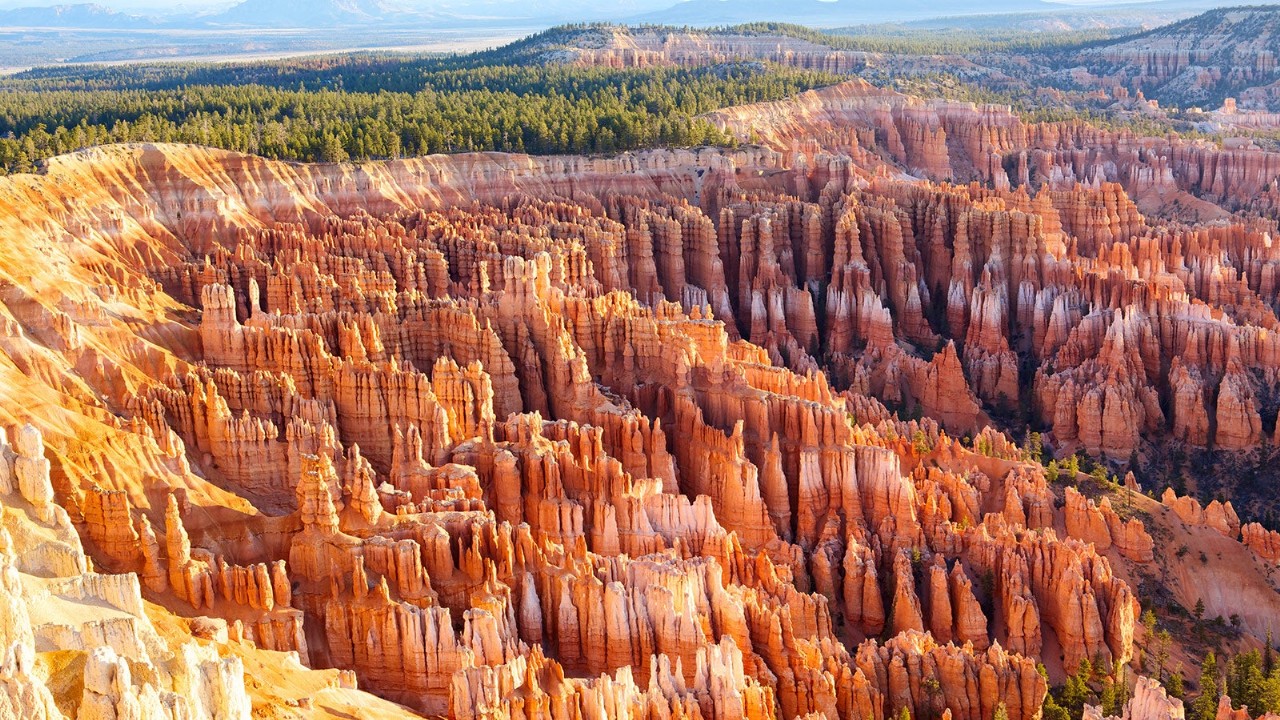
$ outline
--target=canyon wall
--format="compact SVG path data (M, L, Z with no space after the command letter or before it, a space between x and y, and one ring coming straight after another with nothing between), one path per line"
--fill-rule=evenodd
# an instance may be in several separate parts
M422 715L461 717L898 717L1038 717L1048 681L1084 661L1133 659L1138 601L1125 577L1168 554L1131 510L1057 486L993 425L1025 409L1054 445L1126 460L1145 437L1170 432L1192 444L1248 449L1274 434L1276 252L1269 223L1229 215L1248 187L1260 203L1280 166L1276 156L1171 140L1140 140L1075 125L1027 126L1000 109L915 101L853 83L782 105L721 112L714 119L745 135L748 123L767 146L646 152L611 158L535 158L487 154L360 164L295 165L179 145L108 146L53 160L46 174L0 180L0 422L15 443L0 445L0 500L26 512L10 563L31 577L68 579L55 594L111 593L127 615L199 636L181 672L129 675L138 642L33 622L17 672L62 647L83 654L84 696L47 702L50 687L15 674L0 697L37 699L48 718L184 700L182 672L201 678L227 719L272 691L243 668L286 656L285 689L317 682L346 703L366 692ZM1243 538L1259 557L1274 558L1274 538L1218 509L1182 508L1169 510ZM1179 197L1229 219L1209 225L1152 219L1139 203ZM14 591L11 612L32 612L41 599ZM124 590L74 589L100 576ZM319 704L298 698L289 706L305 717Z

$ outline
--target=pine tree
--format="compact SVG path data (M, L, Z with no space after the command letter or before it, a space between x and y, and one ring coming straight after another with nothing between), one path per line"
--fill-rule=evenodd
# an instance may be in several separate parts
M1117 693L1116 684L1109 678L1104 682L1100 696L1100 704L1104 715L1109 716L1119 715L1121 711Z
M1262 670L1262 661L1260 653L1256 649L1233 658L1227 673L1227 692L1231 697L1234 707L1247 706L1255 711L1258 707L1265 677Z
M1171 636L1168 630L1158 630L1156 637L1157 641L1156 659L1157 665L1157 679L1163 678L1164 669L1170 655L1171 640Z
M1256 713L1273 713L1280 712L1280 672L1274 672L1263 680L1256 700L1257 706L1250 706L1250 710Z
M349 156L341 141L336 135L330 134L326 134L322 139L320 148L319 159L328 162L342 162L348 160Z
M1268 627L1262 665L1262 671L1264 675L1269 677L1275 669L1274 658L1274 652L1272 630Z
M1149 641L1155 638L1157 619L1153 610L1148 609L1142 613L1141 618L1142 623L1146 631L1146 635Z
M1057 701L1052 693L1046 693L1044 701L1042 705L1042 716L1043 720L1071 720L1072 715L1067 709L1059 705Z
M1114 675L1116 679L1116 685L1117 705L1118 709L1116 715L1120 714L1120 710L1127 704L1129 699L1128 668L1124 663L1116 662L1114 668Z
M1167 693L1172 697L1180 699L1184 696L1185 692L1183 677L1180 670L1174 670L1171 674L1168 682L1166 686Z
M1066 481L1069 483L1074 485L1076 481L1076 476L1080 469L1079 456L1072 454L1067 459L1064 468L1067 476Z
M1190 720L1215 720L1220 693L1218 681L1218 666L1215 654L1210 650L1202 663L1199 682L1200 690L1199 696L1193 701L1189 715Z
M1060 702L1063 708L1067 710L1074 719L1081 716L1084 705L1090 696L1090 690L1087 683L1088 674L1083 672L1085 663L1082 663L1082 671L1068 677L1062 688Z
M1099 465L1094 467L1093 471L1090 474L1095 483L1099 487L1105 487L1109 481L1109 476L1106 470L1103 466Z
M1060 472L1059 466L1056 460L1051 460L1046 467L1046 480L1050 483L1055 483L1059 480Z

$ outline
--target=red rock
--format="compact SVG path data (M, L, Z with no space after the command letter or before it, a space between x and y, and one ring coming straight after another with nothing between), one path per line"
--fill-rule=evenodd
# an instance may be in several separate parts
M1241 533L1241 523L1234 509L1229 501L1224 504L1217 500L1212 501L1203 510L1197 500L1188 496L1178 497L1171 488L1167 488L1162 496L1162 503L1173 510L1176 515L1187 525L1209 527L1226 536L1233 539L1239 538Z
M1179 358L1175 358L1170 373L1170 383L1174 395L1173 399L1174 407L1173 414L1174 436L1194 445L1207 445L1209 441L1209 418L1207 413L1203 387L1197 369L1184 366Z
M1164 688L1156 680L1139 675L1132 691L1132 696L1125 705L1123 717L1132 720L1161 720L1167 718L1179 719L1186 717L1182 701L1168 696ZM1101 715L1100 710L1095 709Z
M1100 507L1109 529L1113 544L1124 557L1138 563L1147 563L1154 560L1154 541L1141 520L1134 518L1125 521L1112 509L1109 498L1104 498Z
M1217 426L1215 437L1216 446L1226 450L1238 450L1254 446L1261 440L1262 428L1251 383L1237 360L1233 357L1229 362L1227 372L1219 386L1216 416Z
M1253 551L1258 557L1271 562L1280 562L1280 533L1267 530L1257 523L1250 523L1242 526L1242 536L1241 541Z
M721 111L708 119L740 130L749 116L766 147L648 151L614 158L430 157L379 164L296 166L174 145L101 148L52 162L48 174L0 181L16 210L0 228L0 263L17 299L0 301L0 385L20 398L0 405L4 426L34 425L0 446L0 485L17 566L89 576L79 534L101 568L137 571L157 612L208 615L198 646L256 661L258 648L298 652L298 661L348 671L338 680L430 714L548 717L886 717L898 711L987 720L1003 702L1011 718L1036 717L1046 688L1034 665L1046 647L1061 647L1065 664L1132 657L1136 601L1117 564L1150 562L1158 550L1142 524L1070 491L1061 518L1046 478L987 417L1027 401L1055 450L1085 449L1120 460L1169 428L1187 442L1248 447L1280 350L1269 316L1277 258L1258 223L1151 225L1128 193L1184 184L1193 166L1224 188L1253 181L1231 156L1170 138L1139 139L1077 124L1028 125L1003 109L919 101L854 82L779 105ZM608 63L693 62L697 44L601 51ZM1176 513L1234 536L1240 529L1232 508L1173 499ZM238 705L233 663L203 666ZM5 579L0 614L27 603ZM1244 538L1266 558L1271 540L1250 528ZM936 184L903 176L910 170L967 184ZM133 665L97 659L102 676ZM955 439L968 432L981 454Z
M1068 535L1094 544L1099 552L1104 552L1112 546L1112 536L1107 518L1092 501L1084 497L1074 487L1067 487L1065 491L1066 499L1065 518Z
M951 574L950 591L955 619L955 638L957 643L970 643L978 650L985 650L988 646L988 625L987 620L973 592L972 585L960 564L958 562L953 568Z
M890 628L895 634L911 630L923 632L923 621L920 601L915 591L911 555L904 551L898 554L894 560L894 593L891 607Z

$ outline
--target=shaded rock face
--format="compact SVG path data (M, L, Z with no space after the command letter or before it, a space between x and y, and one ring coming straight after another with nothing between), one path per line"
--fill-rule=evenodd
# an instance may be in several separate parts
M1011 718L1036 718L1047 687L1035 664L1047 647L1055 668L1131 659L1138 602L1113 563L1149 563L1157 550L1141 521L1071 491L1060 508L1039 466L1020 462L1016 446L986 422L1027 400L1058 442L1126 458L1141 437L1180 422L1186 436L1246 447L1270 426L1260 398L1280 350L1268 320L1278 253L1258 222L1152 228L1111 173L1172 148L1183 174L1210 150L1165 139L1140 152L1084 126L1025 126L1001 111L880 96L856 83L752 115L766 138L789 138L795 123L820 123L830 147L790 139L776 149L656 151L612 158L434 157L380 164L298 166L177 145L109 147L53 161L48 175L0 180L0 196L23 211L0 216L0 266L14 289L0 297L0 386L20 401L0 403L0 501L24 509L11 534L17 573L79 580L59 592L109 598L129 616L145 617L142 598L190 620L193 648L168 650L166 672L136 672L136 647L99 628L69 634L29 619L9 642L33 649L36 638L85 653L83 695L72 702L87 717L148 713L194 687L186 712L238 719L249 692L243 669L260 648L284 652L301 667L340 669L331 690L358 688L431 716L648 717L944 716L985 720L1002 704ZM3 693L45 702L21 658L0 664ZM1242 531L1229 505L1173 508L1234 538ZM1086 168L1067 149L1105 140L1116 157ZM1036 182L1008 176L1005 159L1035 154ZM0 611L17 617L35 603L18 581ZM939 185L901 173L904 168L976 182ZM1275 539L1249 528L1245 538L1265 558ZM981 454L953 438L970 431Z

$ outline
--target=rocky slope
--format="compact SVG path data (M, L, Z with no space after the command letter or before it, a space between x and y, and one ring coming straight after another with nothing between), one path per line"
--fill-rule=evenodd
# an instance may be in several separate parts
M1193 445L1243 450L1274 434L1276 369L1273 223L1244 216L1273 207L1280 156L1246 146L1223 148L1209 143L1135 137L1075 124L1026 125L1001 108L916 100L852 83L788 102L712 114L715 121L798 156L800 164L820 173L835 148L877 171L860 188L828 203L836 250L806 280L825 312L820 355L840 379L896 405L935 414L929 388L901 369L897 354L962 365L968 387L986 409L1001 413L1029 407L1031 420L1051 428L1059 447L1082 446L1091 453L1125 461L1143 436L1169 432ZM962 418L939 418L954 432L976 431L976 413ZM1193 220L1150 222L1143 213ZM947 184L933 185L903 175L903 171ZM833 277L825 289L820 281L828 267ZM852 246L841 255L842 238Z
M1238 96L1244 105L1274 108L1280 86L1280 69L1277 65L1277 55L1280 51L1280 8L1266 5L1218 9L1128 38L1085 50L1078 57L1094 74L1166 103L1218 107L1226 97Z
M1080 34L1075 41L1030 33L1019 42L991 40L988 48L971 38L957 44L923 26L918 34L905 34L897 42L871 34L849 37L838 31L825 34L788 26L735 28L702 31L663 26L595 26L563 32L563 43L542 56L546 59L607 67L697 66L756 61L872 78L883 84L915 80L931 82L941 75L1020 99L1028 111L1050 107L1064 111L1086 109L1120 120L1156 118L1201 130L1246 131L1275 129L1280 103L1280 9L1273 5L1216 9L1149 30L1103 40ZM934 21L953 31L967 20ZM1008 16L990 16L1007 33ZM1208 111L1185 114L1192 107Z
M747 60L768 62L806 69L837 73L852 73L864 68L870 55L864 52L840 50L817 42L777 34L716 31L671 30L660 28L630 28L623 26L603 26L574 34L564 49L550 57L582 65L607 67L700 66Z
M1047 682L1085 659L1124 662L1135 656L1136 577L1191 571L1151 531L1207 537L1242 559L1234 586L1251 592L1245 629L1264 633L1278 606L1265 575L1280 543L1261 526L1240 528L1228 508L1139 501L1137 511L1055 486L989 423L1028 403L1056 446L1127 458L1147 432L1225 447L1251 447L1274 431L1276 261L1268 224L1231 213L1268 204L1280 158L1257 150L1108 134L1079 124L1026 126L1001 109L915 101L854 83L783 104L722 112L713 119L766 145L586 158L473 155L357 165L292 165L182 145L111 146L53 160L46 174L0 180L0 453L6 663L0 664L0 717L184 717L441 715L456 717L898 717L1038 717ZM1217 223L1149 225L1141 208L1175 203ZM1204 600L1215 609L1243 600L1227 593ZM1133 700L1158 707L1154 690Z

